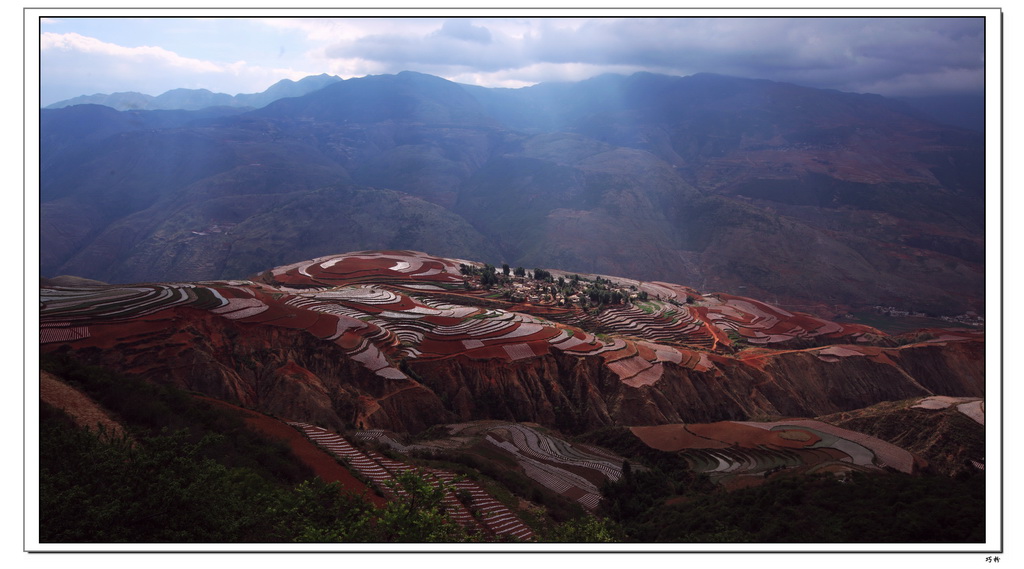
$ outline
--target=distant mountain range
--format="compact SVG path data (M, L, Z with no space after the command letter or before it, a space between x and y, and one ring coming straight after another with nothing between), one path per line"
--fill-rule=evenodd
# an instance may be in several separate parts
M980 132L940 124L904 101L709 74L675 77L643 73L513 89L474 88L415 72L344 80L321 75L260 94L325 85L261 105L250 98L186 111L178 101L202 99L193 92L174 91L161 96L174 110L118 110L95 104L41 110L40 269L43 276L70 274L112 283L245 277L266 268L350 249L414 249L451 257L684 283L697 289L755 296L795 309L831 315L878 305L939 314L984 313L985 212L984 137Z
M281 80L261 93L229 95L222 93L214 93L206 89L191 89L179 88L168 91L158 96L153 96L135 92L121 92L109 94L84 95L46 105L46 109L54 109L77 105L88 104L104 105L120 111L135 110L200 110L211 107L259 108L281 98L300 96L319 89L331 83L340 81L340 77L324 74L304 78L296 82L288 79Z
M141 110L201 110L213 107L228 107L248 110L263 107L281 98L301 96L341 80L338 76L321 74L314 76L308 76L296 82L288 79L282 80L260 93L231 95L212 92L206 89L173 89L156 97L136 92L84 95L52 103L43 108L55 109L84 104L104 105L120 111ZM983 95L972 95L966 94L917 97L901 97L896 99L906 104L928 119L943 124L981 132L985 130L985 105ZM474 86L463 85L468 89L481 89Z

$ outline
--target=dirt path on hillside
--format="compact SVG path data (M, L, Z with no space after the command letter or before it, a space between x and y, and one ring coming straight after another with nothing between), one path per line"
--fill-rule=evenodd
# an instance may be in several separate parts
M111 418L99 405L86 395L48 372L40 370L40 399L45 402L67 413L78 426L97 431L100 425L114 438L122 436L125 432L122 426Z

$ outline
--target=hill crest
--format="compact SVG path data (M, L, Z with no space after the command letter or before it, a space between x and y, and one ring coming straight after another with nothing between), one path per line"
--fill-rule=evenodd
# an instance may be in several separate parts
M406 251L338 254L272 269L255 280L47 288L41 289L41 349L69 349L131 372L162 377L185 388L275 414L336 427L380 428L414 432L442 422L485 419L532 421L570 432L614 424L654 424L744 419L761 414L811 417L917 395L984 396L983 333L950 329L925 337L891 337L863 325L837 323L779 309L749 298L704 294L677 285L608 279L574 281L540 269L520 277L485 265ZM577 298L573 307L558 306L558 286ZM616 303L615 291L630 291Z

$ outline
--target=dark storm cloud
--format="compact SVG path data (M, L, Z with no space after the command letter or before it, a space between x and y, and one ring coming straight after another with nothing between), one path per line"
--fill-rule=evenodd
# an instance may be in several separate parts
M530 45L529 53L536 58L549 61L648 66L672 73L712 72L796 82L846 90L859 90L888 83L911 83L913 77L947 78L949 89L980 88L980 84L963 85L964 78L981 72L983 65L983 22L979 19L914 19L892 18L861 19L841 18L824 19L742 18L696 19L692 18L641 20L593 20L572 33L542 34Z
M377 33L335 43L324 50L328 57L345 58L355 57L400 67L394 70L425 70L422 65L439 72L446 66L454 68L470 68L483 71L493 71L520 67L524 62L519 46L503 37L495 38L486 26L477 25L468 19L449 19L440 24L440 28L428 33L413 34L403 33L399 28L393 33Z
M526 70L532 66L585 65L599 73L604 68L618 72L643 70L680 75L705 72L760 78L849 91L903 94L916 90L967 91L983 88L984 19L978 18L599 18L586 20L537 19L524 26L522 21L495 19L452 19L440 21L432 31L407 34L400 32L369 35L334 45L326 51L331 57L357 57L404 69L418 69L443 75L445 69L487 72Z

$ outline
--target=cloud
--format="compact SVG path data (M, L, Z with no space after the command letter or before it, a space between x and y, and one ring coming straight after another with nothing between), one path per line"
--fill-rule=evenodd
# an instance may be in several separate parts
M501 81L527 83L532 76L574 78L580 70L632 72L642 70L681 75L702 71L799 83L843 90L885 89L904 90L916 83L922 86L930 83L922 78L933 75L933 85L953 87L954 83L942 81L942 77L970 79L969 88L980 89L982 84L976 80L983 67L983 27L981 19L925 18L602 18L565 20L457 19L417 23L416 28L404 28L404 20L376 23L367 32L350 34L323 50L326 57L357 59L392 72L411 69L453 78L471 76L478 81L505 76Z
M865 83L858 86L857 90L861 92L884 93L890 96L926 96L940 93L944 94L957 93L976 93L981 91L976 87L984 84L984 71L979 69L964 69L942 69L935 71L916 73L905 73L889 78L879 79L872 83Z
M40 48L44 56L48 51L73 52L98 56L104 56L163 66L167 66L185 69L195 73L216 73L225 71L223 67L212 62L183 57L162 48L150 46L134 47L124 47L74 33L61 34L48 32L40 36Z
M771 78L785 81L787 76L813 79L815 72L834 81L839 70L857 77L880 73L918 72L943 66L980 69L982 48L980 21L950 20L817 18L797 19L773 18L663 18L646 19L593 20L573 31L545 29L529 40L528 52L534 60L550 62L652 66L683 71L698 69L704 71Z
M161 47L153 46L127 47L74 33L47 33L40 34L40 67L41 105L82 95L134 91L156 96L174 88L203 88L231 94L261 91L282 78L298 79L314 73L290 69L255 66L244 61L220 62L184 57ZM249 89L235 90L240 86L249 86Z
M580 63L537 63L522 67L484 72L475 70L463 72L455 72L446 78L455 82L488 87L515 88L525 87L544 82L556 82L579 81L606 73L613 73L627 75L637 71L633 66L599 65Z
M473 25L467 20L445 20L437 23L433 29L409 33L399 26L356 37L348 37L335 42L323 51L328 58L356 58L380 63L392 71L412 70L424 72L440 72L446 76L445 69L457 72L471 69L485 72L520 67L530 62L524 61L520 45L501 34L494 34L486 27Z
M483 44L489 44L491 41L491 32L485 27L475 26L467 19L458 18L446 20L441 29L433 34L437 36L445 36L460 40Z
M984 20L979 18L754 18L746 17L712 18L682 17L635 18L281 18L190 21L183 19L173 22L178 28L160 28L161 20L147 20L147 29L154 36L113 34L121 23L113 20L95 34L47 33L40 36L44 90L68 98L85 93L132 90L155 94L177 87L204 88L225 93L256 92L283 78L295 79L325 72L346 78L411 70L484 86L524 86L538 82L576 80L607 72L627 74L642 71L679 75L707 72L795 83L813 87L890 95L929 90L980 91L984 85ZM150 46L124 47L141 36ZM77 22L69 19L58 24L72 31ZM217 60L215 54L229 54L234 61Z

